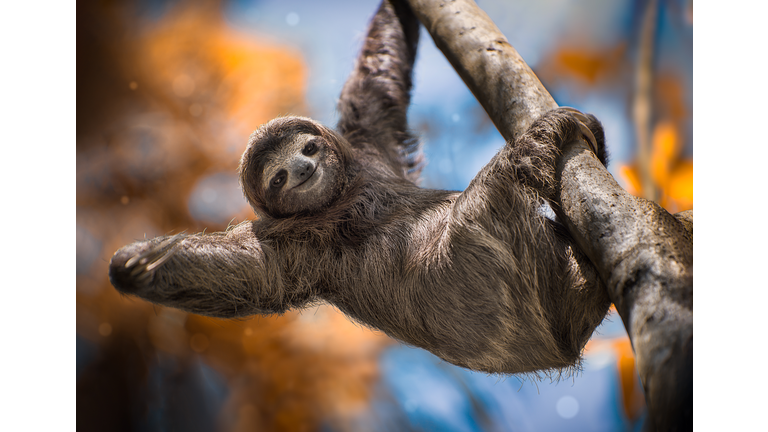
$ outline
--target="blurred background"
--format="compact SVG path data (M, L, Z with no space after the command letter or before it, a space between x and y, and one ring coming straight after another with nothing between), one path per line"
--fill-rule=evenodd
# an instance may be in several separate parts
M582 372L566 377L491 376L460 369L351 322L330 305L280 316L235 320L208 319L118 295L108 282L107 265L114 250L137 239L178 232L218 231L253 216L239 188L235 169L251 131L279 114L306 115L333 126L337 120L335 101L353 64L378 0L261 0L83 0L77 2L77 338L77 429L84 431L316 431L551 431L595 431L642 430L646 412L631 347L618 315L612 312L586 347ZM672 213L693 208L692 81L692 3L688 0L651 1L477 0L560 103L592 113L603 122L612 158L609 170L627 191L656 200ZM485 113L422 28L409 121L421 138L427 160L422 183L425 187L461 190L504 143Z

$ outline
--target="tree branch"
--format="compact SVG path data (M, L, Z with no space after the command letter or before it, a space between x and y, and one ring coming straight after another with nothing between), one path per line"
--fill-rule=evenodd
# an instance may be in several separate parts
M638 170L642 187L643 195L646 199L653 200L658 199L658 189L653 181L651 173L651 127L653 99L652 95L653 79L653 56L655 44L656 27L658 4L658 0L647 0L644 8L640 31L640 37L636 67L632 108L632 114L635 126L635 134L637 142L638 164Z
M595 264L624 323L635 351L637 368L643 385L649 410L657 430L688 430L692 428L693 401L693 261L692 212L686 212L676 218L655 203L629 194L623 190L581 140L567 145L559 162L561 210L559 214L580 247Z
M440 3L427 0L409 0L412 9L429 32L436 44L481 104L503 137L510 142L518 135L526 130L533 121L557 105L552 97L533 72L492 21L472 0L446 0Z
M631 196L621 188L589 149L586 141L578 140L566 146L558 165L560 188L558 216L566 224L579 247L595 265L626 327L636 354L638 371L643 384L651 418L659 430L692 430L693 397L692 351L693 263L693 223L692 210L674 217L653 202ZM410 5L442 51L487 112L502 135L510 142L540 116L557 105L535 75L486 14L471 0L447 0L438 4L425 0L409 0Z

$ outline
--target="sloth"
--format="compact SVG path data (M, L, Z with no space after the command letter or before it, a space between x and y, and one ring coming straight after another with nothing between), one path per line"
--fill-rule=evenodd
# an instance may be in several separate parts
M555 166L561 145L584 136L604 163L606 157L603 130L596 118L565 107L548 112L496 155L463 192L425 189L416 185L422 161L416 138L408 131L406 115L419 30L418 21L405 1L384 0L374 17L354 69L343 88L338 106L340 120L335 131L305 117L277 117L251 134L239 168L241 187L258 218L217 233L165 236L130 244L117 251L110 262L109 279L117 290L156 303L207 316L233 318L262 314L277 314L323 302L330 303L361 324L383 331L395 339L427 350L450 363L474 370L505 374L577 368L581 351L610 305L605 288L597 280L581 251L568 247L566 228L542 213L542 204L554 201L557 188Z

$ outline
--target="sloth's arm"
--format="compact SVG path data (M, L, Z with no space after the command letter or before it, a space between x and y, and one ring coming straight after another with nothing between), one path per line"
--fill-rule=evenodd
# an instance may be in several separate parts
M355 65L342 90L338 104L340 118L337 129L353 146L360 147L373 146L389 162L396 172L408 171L418 165L420 161L412 156L418 142L408 133L406 114L410 102L411 78L419 34L419 22L406 2L401 0L384 0L371 21L364 44Z
M259 240L254 233L255 222L245 222L226 232L205 234L165 236L133 243L122 248L115 253L110 263L109 276L112 283L121 293L136 295L151 302L203 315L229 318L259 314L280 313L293 306L299 306L311 299L311 294L293 281L288 281L277 253L270 247Z

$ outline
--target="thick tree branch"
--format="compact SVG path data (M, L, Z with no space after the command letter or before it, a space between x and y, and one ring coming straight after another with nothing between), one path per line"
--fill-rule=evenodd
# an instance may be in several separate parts
M637 368L642 381L650 413L658 430L689 430L692 426L693 401L693 263L692 212L686 212L676 218L655 203L629 194L622 189L581 140L566 146L559 164L561 191L561 216L581 248L595 264L626 327L635 351Z
M631 196L622 189L589 149L585 141L579 140L567 145L558 166L561 188L558 215L568 227L579 247L597 268L626 327L636 353L638 370L644 387L651 417L658 430L692 430L693 294L692 266L693 260L692 242L693 224L692 211L673 216L653 202ZM447 0L441 3L424 0L408 0L414 11L440 48L487 112L502 135L509 141L520 134L540 115L557 106L544 87L486 14L471 0Z
M436 44L484 108L499 131L507 141L513 141L515 137L526 130L534 120L551 109L557 108L557 104L530 68L511 45L489 17L471 0L447 0L439 2L427 0L408 0L411 7L431 35Z

